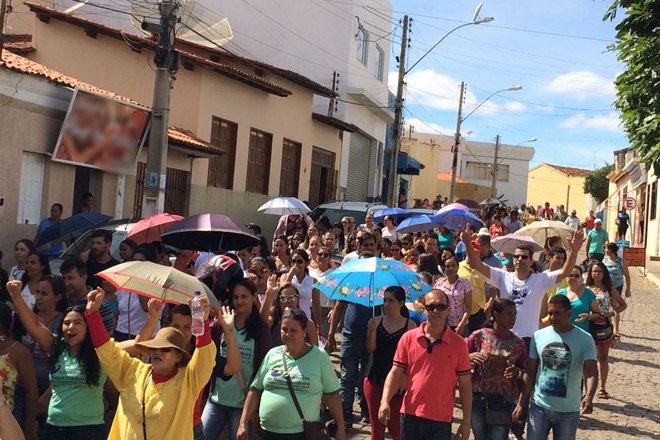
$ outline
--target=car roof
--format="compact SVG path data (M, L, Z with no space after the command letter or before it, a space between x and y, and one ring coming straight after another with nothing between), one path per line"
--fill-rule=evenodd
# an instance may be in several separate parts
M114 231L119 230L124 230L129 231L136 224L138 220L134 219L130 219L126 219L114 220L107 223L94 229L95 230L110 230Z
M341 201L336 201L327 203L317 206L317 208L332 209L342 210L357 211L363 211L365 212L373 210L377 211L378 210L387 208L388 207L380 203L359 202Z
M432 209L420 208L414 208L412 209L408 209L407 211L412 214L422 215L426 215L433 216L437 212Z

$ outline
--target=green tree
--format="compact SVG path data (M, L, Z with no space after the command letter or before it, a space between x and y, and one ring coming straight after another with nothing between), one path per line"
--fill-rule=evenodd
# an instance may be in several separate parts
M660 162L660 3L656 0L614 0L603 20L613 20L618 12L623 11L626 15L616 27L616 42L607 48L618 52L617 58L627 69L616 78L615 84L617 95L613 105L622 112L621 121L630 143L630 147L638 153L641 161L650 166Z
M615 168L614 164L610 165L606 165L598 169L586 176L584 183L584 194L590 194L599 204L602 202L608 197L609 185L609 180L607 177Z

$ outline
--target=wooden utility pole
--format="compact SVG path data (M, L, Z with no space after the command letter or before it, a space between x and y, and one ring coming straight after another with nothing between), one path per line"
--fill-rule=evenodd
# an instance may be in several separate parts
M498 157L500 142L500 135L496 135L496 139L494 156L494 160L492 169L491 198L497 198L497 185L498 163Z

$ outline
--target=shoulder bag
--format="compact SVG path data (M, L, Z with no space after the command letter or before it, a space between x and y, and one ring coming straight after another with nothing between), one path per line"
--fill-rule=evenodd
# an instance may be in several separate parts
M599 314L603 318L601 323L593 320L589 320L589 331L595 341L601 342L608 341L613 335L613 326L611 320L608 318L606 318Z
M306 421L294 390L287 366L286 355L283 347L282 356L284 372L284 376L294 404L299 415L303 422L303 429L307 440L330 440L331 438L326 425L320 421L313 421L315 422Z

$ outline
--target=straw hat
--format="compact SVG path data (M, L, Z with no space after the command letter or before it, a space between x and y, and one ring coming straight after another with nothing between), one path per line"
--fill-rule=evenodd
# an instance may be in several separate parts
M182 362L188 362L191 357L185 348L187 342L182 332L172 327L166 327L160 329L154 338L148 341L135 343L135 346L140 350L148 353L150 350L168 348L178 351L182 357Z

